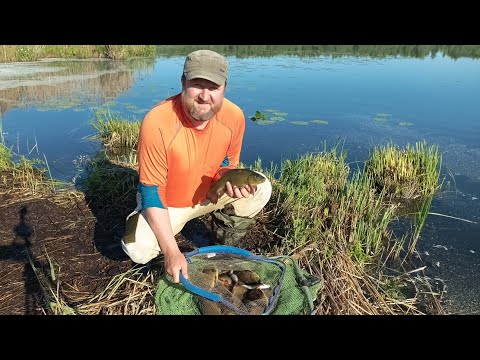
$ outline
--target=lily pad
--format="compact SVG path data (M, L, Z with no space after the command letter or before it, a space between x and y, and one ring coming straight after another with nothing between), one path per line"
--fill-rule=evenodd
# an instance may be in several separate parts
M312 120L309 122L313 123L324 124L328 124L328 121L322 120Z
M290 121L290 123L298 125L309 125L309 122L305 121Z
M268 125L276 123L274 122L276 121L268 120L260 120L256 122L258 123L256 124L263 125Z

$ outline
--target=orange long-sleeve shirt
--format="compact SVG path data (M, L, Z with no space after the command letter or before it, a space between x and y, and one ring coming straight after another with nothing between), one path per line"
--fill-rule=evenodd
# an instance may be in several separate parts
M220 168L234 168L238 166L245 128L245 116L240 108L225 98L219 112L210 120L205 128L201 130L195 129L185 116L181 103L181 95L177 94L154 107L145 117L141 125L138 144L139 177L140 179L139 190L142 196L142 207L189 207L205 201L209 187L217 179Z

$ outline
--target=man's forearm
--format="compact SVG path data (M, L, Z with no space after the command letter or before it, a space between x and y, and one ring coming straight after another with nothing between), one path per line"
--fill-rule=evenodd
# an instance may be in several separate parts
M168 210L155 207L152 207L145 210L146 219L155 235L159 244L160 248L165 255L173 253L179 251L171 226Z

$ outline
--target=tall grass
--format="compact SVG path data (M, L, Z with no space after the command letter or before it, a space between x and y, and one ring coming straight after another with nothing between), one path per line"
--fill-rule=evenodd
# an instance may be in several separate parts
M31 61L37 60L43 58L78 58L82 59L89 58L108 58L116 60L121 60L133 57L151 57L156 55L156 46L152 45L2 45L0 49L0 62Z
M2 131L2 127L0 123L0 153L0 174L2 182L10 192L17 190L24 192L24 195L38 195L56 191L55 186L64 184L46 175L47 170L50 171L45 157L45 162L39 159L28 159L23 155L19 155L13 152L11 147L7 147ZM38 148L36 143L34 147Z
M309 154L302 156L296 160L286 160L282 163L281 174L279 179L276 200L277 216L285 219L284 225L285 249L288 248L291 253L309 244L317 242L322 230L327 227L336 206L336 200L346 184L349 171L348 165L344 162L347 153L337 154L337 148L330 150L317 155Z
M358 264L362 265L372 263L373 259L377 258L385 244L391 237L391 232L387 228L394 216L395 206L384 203L384 193L377 193L372 186L372 179L356 171L348 184L347 184L345 193L340 198L338 210L332 220L332 224L330 230L335 241L346 241L350 246L350 252Z
M382 147L374 147L365 165L364 171L372 176L376 186L399 199L414 199L420 197L432 196L439 188L439 177L441 165L441 156L436 145L428 146L425 141L415 143L414 147L408 144L405 149L399 147L392 144Z
M413 215L413 227L412 238L409 244L408 253L412 253L416 246L420 232L426 221L434 194L438 191L441 186L439 179L442 160L436 145L428 146L424 140L412 146L408 144L405 149L390 144L385 147L374 147L365 165L364 171L367 176L371 176L376 187L387 194L392 201L398 201L400 208L397 215Z
M129 160L136 162L136 157L132 153L136 151L141 123L140 121L131 121L117 118L109 112L97 112L94 119L90 123L93 128L98 132L89 139L100 140L105 147L107 149L113 152L123 152L130 156Z

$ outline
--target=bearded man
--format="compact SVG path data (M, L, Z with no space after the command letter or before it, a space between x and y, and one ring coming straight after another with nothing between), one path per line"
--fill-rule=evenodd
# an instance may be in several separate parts
M139 180L136 209L127 217L125 234L121 242L123 249L133 262L145 264L163 252L166 272L171 275L175 283L179 283L179 273L188 278L186 258L179 249L175 237L189 220L213 212L217 227L215 234L218 243L236 246L254 222L254 218L267 203L271 195L271 182L267 179L255 187L247 185L238 187L226 182L223 195L214 203L207 199L207 193L213 183L229 169L238 168L245 128L245 115L239 107L224 97L228 75L228 61L221 55L211 50L197 50L186 56L181 79L182 91L158 104L147 113L141 125L138 144ZM234 210L227 213L221 210L229 203Z

